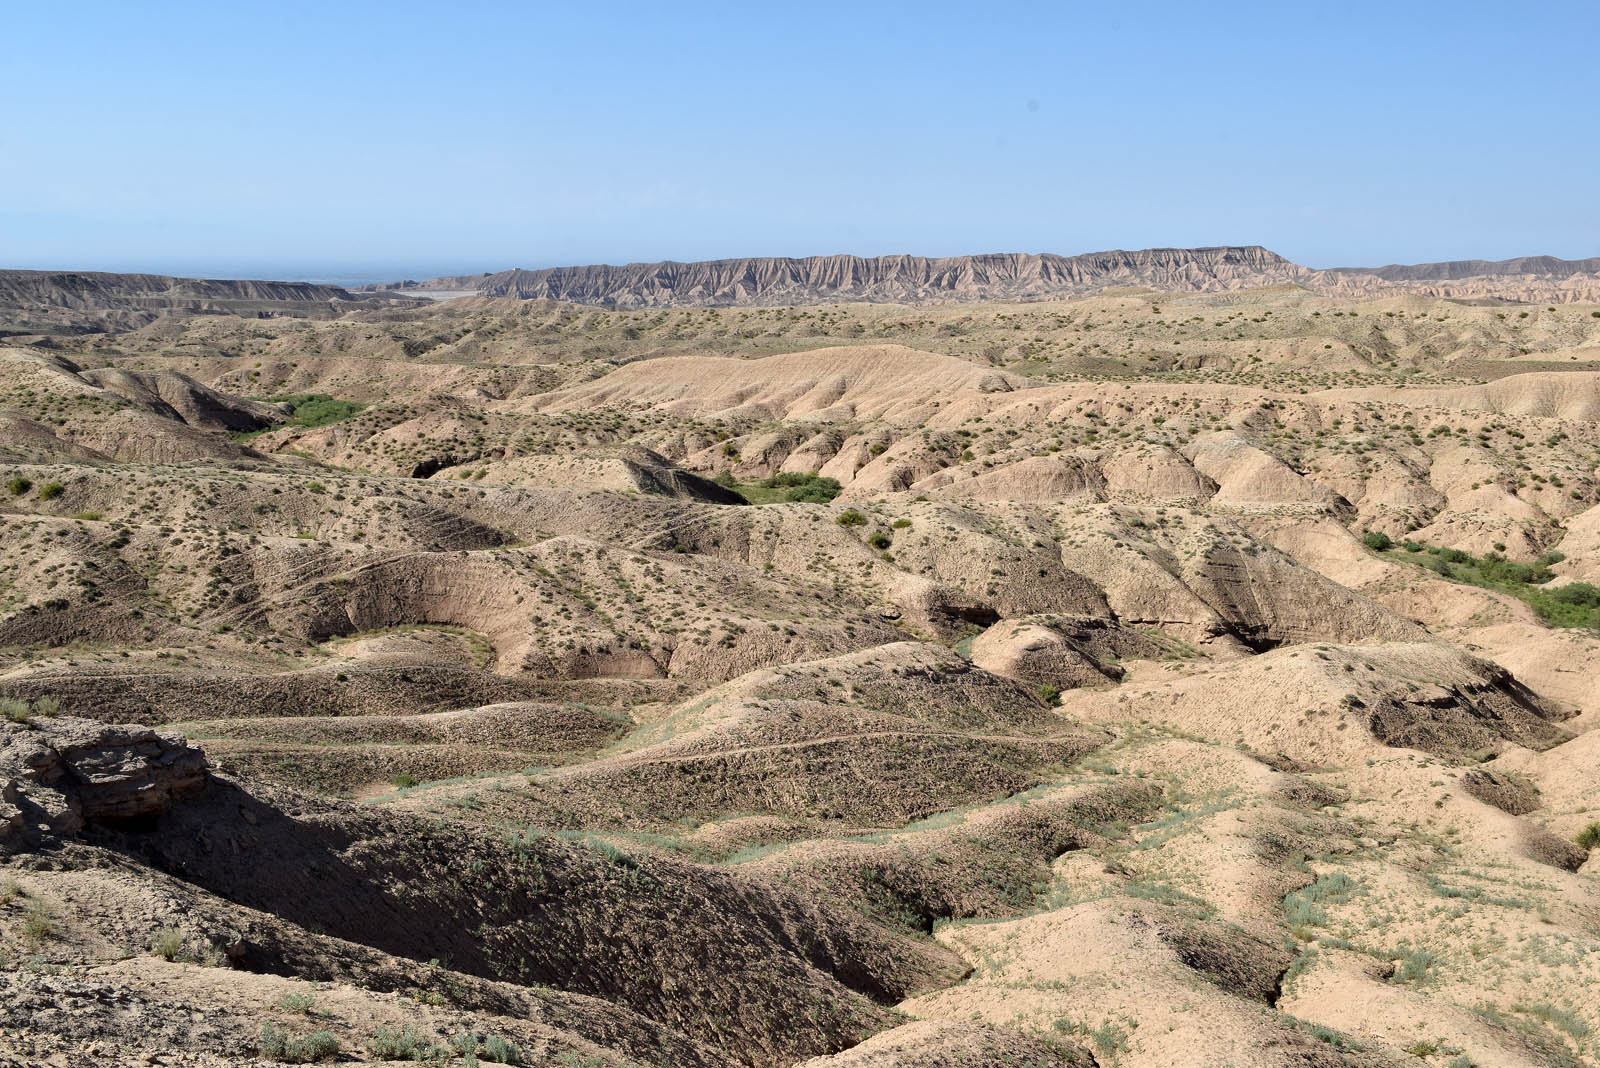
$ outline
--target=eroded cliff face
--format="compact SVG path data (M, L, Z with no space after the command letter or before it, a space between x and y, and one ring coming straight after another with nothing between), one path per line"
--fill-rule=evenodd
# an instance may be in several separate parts
M1301 266L1259 245L1103 251L1074 256L1010 253L933 258L902 255L867 258L847 255L555 267L382 284L355 289L296 282L190 279L158 275L60 271L0 271L0 334L95 332L134 328L168 316L227 315L325 318L392 305L414 307L420 297L471 294L613 307L786 306L851 302L908 304L1071 299L1122 286L1169 292L1226 292L1286 284L1341 298L1368 298L1394 295L1555 303L1600 301L1600 259L1570 260L1540 257L1319 270Z
M338 286L292 282L190 279L149 274L91 272L0 270L0 301L7 303L31 303L68 308L91 307L119 301L132 306L147 302L166 302L174 300L283 300L306 301L349 300L358 299Z
M1461 274L1483 261L1458 261L1454 263L1382 268L1380 273L1341 269L1317 272L1305 284L1315 291L1336 298L1361 299L1389 296L1411 296L1460 300L1481 300L1555 304L1600 302L1600 261L1552 261L1557 264L1595 265L1578 269L1538 269L1537 262L1547 257L1505 262L1522 265L1527 269L1516 271L1496 270L1480 274ZM1439 267L1443 277L1427 277L1426 270ZM1497 269L1504 264L1486 264Z
M1332 268L1319 273L1330 276L1343 275L1370 275L1389 282L1446 281L1496 277L1506 278L1565 279L1587 275L1600 277L1600 257L1577 260L1565 260L1548 256L1530 256L1498 261L1476 259L1405 265L1394 264L1375 268Z
M550 300L619 307L721 306L771 306L842 302L909 303L1075 298L1113 287L1129 286L1176 292L1215 292L1290 283L1330 295L1360 297L1407 294L1464 299L1488 298L1559 303L1600 299L1600 259L1566 261L1545 256L1494 262L1477 260L1367 268L1312 269L1296 264L1259 245L1104 251L1075 256L1016 253L933 258L911 256L760 258L521 269L371 287L374 292L417 291Z
M1228 246L1215 248L1119 250L1068 257L1051 254L1000 254L934 258L909 256L861 257L840 255L796 258L745 258L688 263L670 262L503 271L497 274L439 279L417 285L419 289L474 290L486 296L506 296L622 306L726 305L776 305L850 301L900 303L1066 297L1124 285L1191 291L1214 291L1296 281L1308 271L1260 246Z
M353 293L338 286L296 282L198 279L145 274L63 271L0 270L0 333L96 331L137 327L169 315L227 314L249 316L286 315L329 318L358 307L406 301L393 294Z

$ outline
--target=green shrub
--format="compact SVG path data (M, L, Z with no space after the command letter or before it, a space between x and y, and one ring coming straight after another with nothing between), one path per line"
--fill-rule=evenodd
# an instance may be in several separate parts
M1600 846L1600 821L1591 821L1577 834L1576 839L1577 844L1586 849L1594 849Z
M12 496L20 496L27 493L31 489L33 485L30 479L20 476L12 477L6 484L6 488Z
M286 1049L289 1038L288 1033L270 1021L263 1023L257 1046L258 1054L265 1059L274 1060L282 1060Z
M302 1058L301 1063L317 1062L317 1060L332 1060L339 1057L339 1040L327 1031L313 1031L307 1036L292 1044L290 1051Z
M297 1038L293 1037L285 1030L272 1023L263 1023L257 1051L263 1058L284 1063L299 1064L333 1060L339 1056L340 1046L336 1038L326 1030L319 1030Z
M788 472L782 472L762 480L759 484L765 488L789 488L807 485L819 476L813 474L807 474Z
M283 1011L304 1014L310 1014L316 1002L315 995L308 993L291 993L284 996L279 1002L279 1006Z
M1600 630L1600 587L1584 582L1574 582L1553 589L1543 588L1556 577L1549 566L1566 558L1559 552L1545 553L1532 563L1513 562L1496 550L1478 558L1460 550L1431 546L1418 546L1427 553L1413 561L1446 579L1508 593L1525 601L1543 621L1553 626Z
M849 528L865 525L868 521L867 516L854 508L841 512L835 520L838 525Z
M497 1035L490 1034L484 1041L479 1053L482 1058L493 1063L512 1065L522 1064L522 1057L520 1049L513 1043Z
M1048 705L1053 706L1058 705L1061 692L1059 688L1053 684L1045 683L1040 686L1036 691L1041 700Z
M1363 543L1370 549L1374 551L1384 551L1393 547L1394 543L1390 536L1380 531L1369 531L1362 536Z
M821 476L814 473L806 474L787 472L774 475L742 487L734 486L749 503L764 504L782 501L804 503L828 503L838 496L842 488L838 480Z
M419 784L419 779L415 776L408 773L401 773L394 776L390 781L394 787L402 789L414 787Z
M785 496L786 501L801 503L829 503L838 496L842 489L840 483L835 479L818 476L805 485L790 489Z
M55 932L54 919L42 903L36 901L30 905L23 919L21 930L24 941L32 945L36 945L53 936Z
M868 544L872 547L882 550L889 548L892 542L890 536L881 531L877 531L872 534L866 539Z
M184 936L180 930L168 928L158 932L151 940L151 950L153 954L167 961L175 961L184 955Z
M366 1044L367 1051L379 1060L420 1061L434 1058L436 1053L444 1051L425 1039L414 1025L408 1024L398 1029L379 1027Z
M319 427L343 420L365 409L365 404L338 400L330 396L321 394L307 394L273 398L275 402L288 404L292 411L286 425L309 428Z
M1590 1036L1591 1028L1580 1016L1549 1003L1536 1003L1514 1005L1515 1011L1526 1013L1580 1041Z
M10 697L0 698L0 716L8 721L22 725L28 724L37 716L54 716L59 714L61 705L59 699L50 694L34 699L31 703L24 699Z
M1550 596L1560 603L1589 608L1600 608L1600 588L1588 582L1572 582L1549 592Z
M65 488L64 485L58 482L49 482L40 487L38 494L38 499L45 501L53 500L60 497L63 493Z
M1425 979L1429 970L1435 962L1434 954L1424 949L1412 947L1403 950L1396 964L1391 981L1395 983L1420 982Z
M763 480L758 484L764 489L788 489L782 498L789 502L812 503L828 503L838 496L842 489L841 484L835 479L814 474L790 473L778 473Z

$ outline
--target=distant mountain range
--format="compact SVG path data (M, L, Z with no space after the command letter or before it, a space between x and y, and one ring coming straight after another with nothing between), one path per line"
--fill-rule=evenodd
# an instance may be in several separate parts
M405 294L354 292L338 286L298 282L196 279L150 274L35 270L0 270L0 336L17 334L90 331L135 327L171 315L231 314L252 317L287 315L299 317L334 317L354 307L413 303Z
M1213 292L1289 283L1332 295L1359 297L1403 293L1452 298L1563 302L1600 300L1600 258L1571 261L1539 256L1496 262L1477 260L1370 268L1305 268L1263 247L1252 245L1107 251L1074 256L1011 253L932 258L901 255L869 258L842 255L793 258L757 258L563 267L456 276L362 287L365 292L378 292L546 299L609 307L772 306L855 301L889 303L1063 299L1123 286L1178 292Z
M1010 253L939 258L827 256L579 266L500 272L350 287L298 282L188 279L161 275L63 271L0 270L0 336L131 329L168 316L227 314L250 316L336 317L352 310L415 307L420 300L467 296L552 300L612 308L696 306L778 306L849 302L904 303L1064 300L1122 286L1168 292L1225 292L1288 284L1336 297L1363 298L1405 294L1456 299L1551 303L1600 302L1600 258L1577 260L1531 257L1495 262L1476 260L1369 268L1308 269L1257 245L1098 252L1074 256Z

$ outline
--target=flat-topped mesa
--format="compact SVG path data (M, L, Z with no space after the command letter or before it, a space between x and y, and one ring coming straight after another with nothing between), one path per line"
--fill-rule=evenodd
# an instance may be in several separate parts
M1142 286L1189 291L1226 290L1295 281L1307 271L1261 246L1223 246L1197 249L1159 248L1132 251L1114 250L1075 256L1010 253L934 258L898 255L871 258L843 255L790 258L744 258L694 262L665 262L507 270L495 274L441 278L421 283L402 283L382 289L457 292L612 306L783 305L837 302L913 303L938 301L1027 300L1076 296L1115 286Z
M0 853L29 849L42 838L71 836L91 824L123 826L160 817L172 801L204 790L209 774L203 751L188 745L182 735L128 724L111 725L74 717L40 717L27 724L0 724Z

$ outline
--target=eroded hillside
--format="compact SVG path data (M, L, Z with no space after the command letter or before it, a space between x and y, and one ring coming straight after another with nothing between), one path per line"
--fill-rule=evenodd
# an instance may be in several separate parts
M0 986L0 1055L25 1064L509 1063L598 1066L1579 1065L1600 1058L1600 860L1600 333L1594 304L1480 304L1417 294L1343 297L1284 287L1184 294L1124 290L1051 303L607 310L550 301L470 298L247 319L219 307L134 317L87 335L31 318L0 353Z

